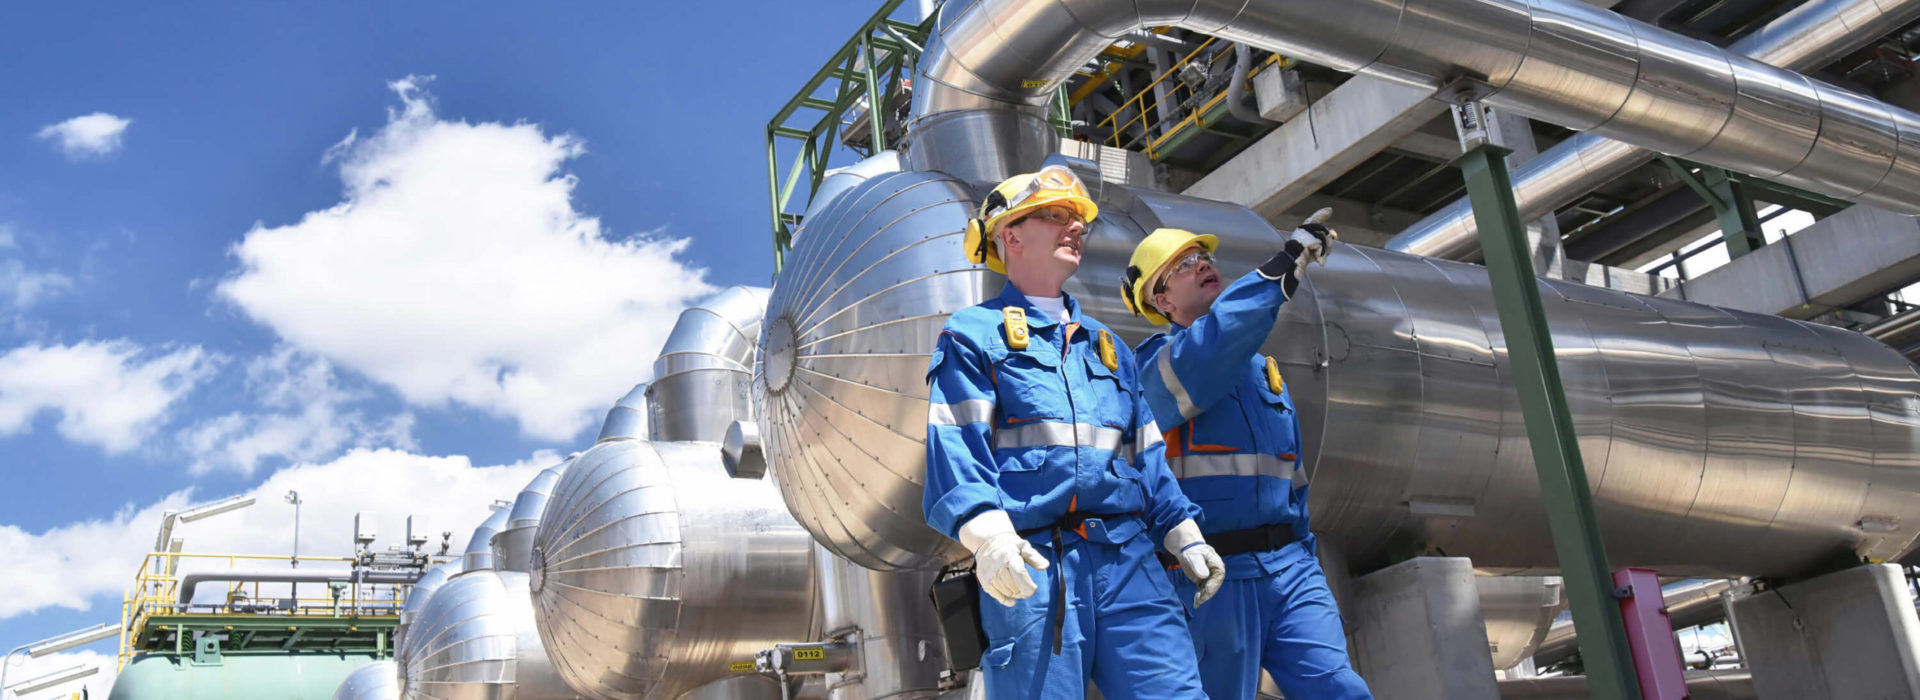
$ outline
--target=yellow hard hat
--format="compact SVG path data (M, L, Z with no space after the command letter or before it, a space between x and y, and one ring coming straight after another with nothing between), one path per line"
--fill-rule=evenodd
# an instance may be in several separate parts
M1166 325L1171 321L1156 308L1152 300L1153 291L1163 270L1179 252L1197 244L1209 254L1216 252L1219 244L1216 235L1196 234L1182 229L1158 228L1136 246L1121 283L1123 300L1130 311L1156 325Z
M1055 205L1066 206L1076 211L1085 222L1091 223L1098 214L1098 208L1079 179L1066 167L1052 164L1034 173L1016 175L1004 181L988 194L980 208L976 218L969 220L964 246L970 261L976 264L984 263L993 271L1006 274L1005 265L997 249L997 233L1009 222L1039 208Z

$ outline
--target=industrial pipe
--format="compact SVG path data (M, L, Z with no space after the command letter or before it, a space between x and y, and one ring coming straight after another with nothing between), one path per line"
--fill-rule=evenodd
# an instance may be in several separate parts
M979 0L945 6L919 63L908 142L910 152L929 139L945 154L960 154L951 137L1017 154L1032 146L1020 139L980 141L978 131L942 118L960 111L1019 112L1038 118L1056 88L1119 36L1143 26L1171 25L1248 44L1347 72L1363 73L1482 101L1510 112L1841 198L1855 199L1903 213L1920 214L1920 115L1574 0L1195 0L1100 4L1049 0ZM971 176L984 175L976 153L950 161ZM1016 50L1014 46L1049 46L1049 51ZM1018 158L989 158L1011 164Z
M206 581L288 583L356 582L363 584L411 584L420 579L420 572L357 572L349 569L317 571L282 569L260 570L227 570L184 573L180 578L177 603L183 607L190 604L197 586Z
M1920 18L1920 0L1810 0L1731 45L1726 51L1787 70L1808 71L1818 69L1859 46ZM1597 133L1579 133L1518 167L1512 177L1517 208L1524 221L1542 217L1580 196L1628 172L1654 157L1655 151L1609 139ZM1469 201L1462 197L1391 238L1385 248L1431 257L1461 260L1477 259L1479 248L1476 226ZM1759 148L1769 147L1765 140L1754 143ZM1888 207L1913 214L1911 208Z

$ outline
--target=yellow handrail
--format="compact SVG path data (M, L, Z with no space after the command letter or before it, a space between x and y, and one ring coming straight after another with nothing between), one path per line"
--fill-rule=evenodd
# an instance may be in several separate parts
M1123 140L1126 129L1137 123L1145 130L1150 129L1149 114L1156 113L1161 100L1154 96L1156 86L1175 74L1184 66L1190 63L1215 41L1217 37L1209 37L1190 52L1172 65L1164 72L1123 102L1110 114L1097 125L1109 128L1108 145L1123 148L1134 146L1133 142ZM1134 115L1124 121L1116 121L1118 117L1126 112L1129 105L1134 106ZM1169 92L1169 97L1184 86L1175 83ZM1145 149L1149 156L1153 156L1153 143L1147 143Z
M154 616L184 613L178 600L180 580L176 573L182 560L223 561L230 570L243 561L266 561L323 564L352 564L355 560L349 557L256 555L164 552L147 553L136 572L133 584L123 596L117 665L122 669L137 651L137 643L144 638L147 625ZM208 615L257 616L265 614L289 616L340 616L342 600L337 603L331 596L324 598L293 598L294 606L286 610L235 612L232 605L240 600L235 593L257 601L260 596L260 582L235 582L227 588L228 596L224 603L214 605ZM404 596L373 598L354 597L353 603L361 608L396 608L404 604Z

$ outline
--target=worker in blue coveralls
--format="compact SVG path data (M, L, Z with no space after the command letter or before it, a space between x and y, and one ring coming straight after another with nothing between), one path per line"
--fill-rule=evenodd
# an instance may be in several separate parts
M988 644L981 660L989 698L1083 700L1089 679L1111 700L1204 698L1182 606L1154 554L1157 542L1181 561L1197 586L1190 602L1201 606L1225 579L1225 570L1194 519L1200 512L1181 492L1165 462L1160 432L1141 398L1130 351L1106 326L1087 316L1061 286L1078 269L1086 227L1099 211L1071 170L1055 166L1008 179L988 194L968 229L965 245L969 258L1007 276L1009 282L1000 296L952 315L938 338L929 369L930 396L924 513L929 525L970 549L983 596L978 605Z
M1350 665L1341 618L1314 553L1314 539L1309 530L1307 474L1299 470L1299 423L1276 362L1257 353L1277 320L1278 310L1296 290L1309 262L1326 260L1334 234L1319 222L1332 212L1323 209L1288 237L1279 253L1225 288L1212 260L1219 239L1176 229L1157 229L1135 248L1121 288L1129 309L1158 325L1172 324L1169 332L1150 337L1136 348L1135 357L1146 401L1159 425L1172 427L1165 435L1167 459L1184 493L1204 511L1204 534L1225 558L1229 579L1210 606L1191 610L1190 626L1206 692L1214 699L1254 698L1264 667L1289 699L1338 700L1372 697L1366 685ZM1184 577L1170 575L1177 589L1191 590ZM1170 569L1184 562L1167 560Z

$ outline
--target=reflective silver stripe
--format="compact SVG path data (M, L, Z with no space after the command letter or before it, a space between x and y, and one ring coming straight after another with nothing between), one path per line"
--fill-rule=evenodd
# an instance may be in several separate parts
M1267 476L1295 480L1295 487L1307 485L1305 473L1297 470L1295 461L1283 459L1273 455L1239 453L1235 454L1187 454L1172 458L1168 462L1176 477L1181 479L1214 476Z
M929 403L928 423L932 425L955 426L991 421L995 405L992 399L975 399L952 403Z
M1157 363L1160 376L1165 386L1172 395L1176 402L1176 407L1183 419L1189 420L1201 413L1194 405L1188 393L1177 376L1171 363L1171 347L1163 346L1160 351Z
M1111 451L1118 451L1121 445L1123 433L1120 429L1081 423L1047 422L1036 422L1008 428L1002 428L995 433L994 439L996 448L1014 448L1060 446L1069 447L1082 446Z
M1136 453L1143 453L1155 446L1163 444L1162 433L1155 422L1151 421L1137 430L1134 449Z

